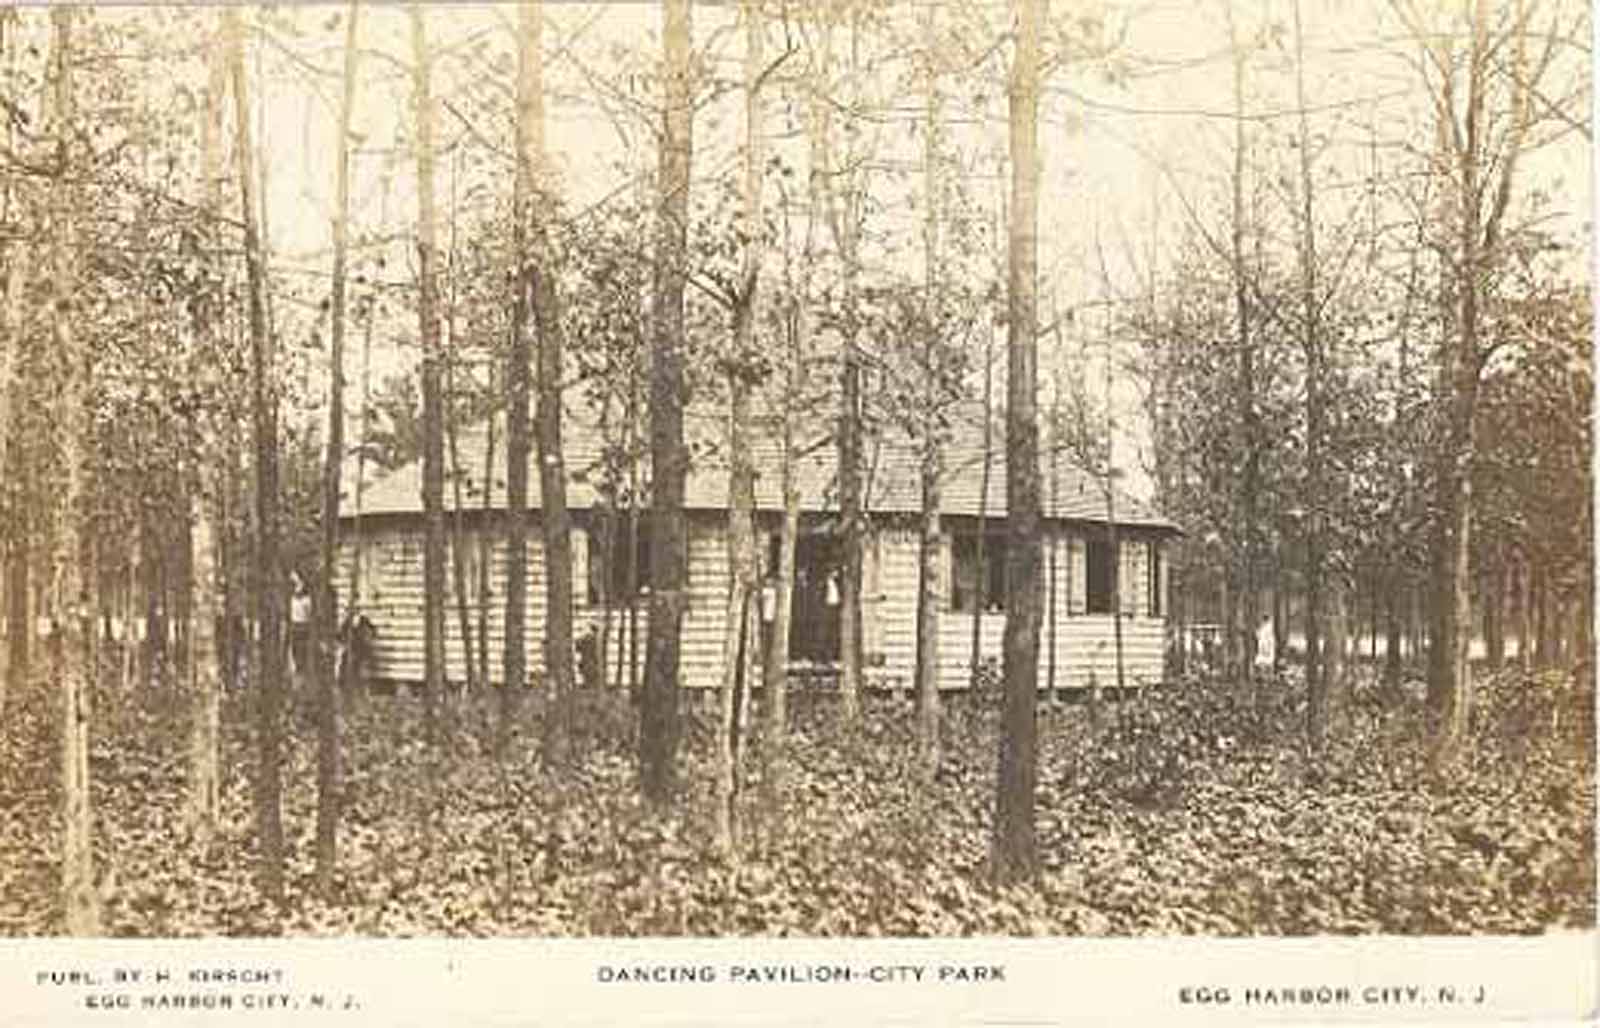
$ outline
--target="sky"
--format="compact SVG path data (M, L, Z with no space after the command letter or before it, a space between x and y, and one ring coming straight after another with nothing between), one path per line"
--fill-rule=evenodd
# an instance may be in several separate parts
M1105 313L1165 269L1190 216L1214 217L1225 204L1234 122L1226 4L1156 0L1097 6L1052 4L1057 18L1099 13L1119 43L1116 61L1079 61L1051 73L1042 106L1041 321L1075 306L1084 312L1064 338L1069 352L1042 354L1046 379L1054 361L1067 361L1090 383L1104 383L1104 354L1120 369L1134 344L1103 331ZM1319 211L1354 204L1363 181L1419 144L1426 98L1408 61L1414 52L1384 3L1304 0L1307 90L1318 140ZM261 145L267 167L275 264L288 280L320 281L330 261L334 136L343 27L339 6L279 10L298 31L257 47ZM641 72L659 51L659 6L645 3L557 4L547 7L548 143L563 192L573 209L601 202L625 182L621 169L648 176L655 162L654 142L644 125L621 123L598 102L599 83L620 91L640 81L615 62L619 55ZM353 128L358 141L351 179L355 233L384 234L390 277L405 275L408 236L415 226L415 174L406 149L411 115L410 36L404 9L379 3L362 8L363 63ZM425 7L429 40L447 109L440 117L441 144L483 153L485 144L510 149L509 95L499 117L483 114L480 100L511 84L514 7L437 4ZM891 113L880 126L869 188L878 200L879 265L920 276L920 215L916 207L920 101L903 68L886 59L867 68L866 90ZM1240 34L1257 42L1244 99L1251 144L1260 153L1298 132L1291 76L1294 3L1240 1L1235 12ZM946 77L948 140L967 156L973 204L998 219L1003 206L1004 89L998 78L964 71ZM1586 267L1593 195L1588 144L1575 135L1529 162L1524 181L1550 192ZM696 117L696 189L703 189L735 168L741 120L738 95L732 92L701 107ZM1118 457L1136 494L1149 491L1139 467L1149 455L1136 383L1119 370L1110 390L1119 426ZM737 77L742 54L731 6L696 7L695 42L717 75ZM509 165L493 159L477 170L446 157L440 161L440 199L510 192ZM803 165L804 149L777 104L770 106L774 150ZM939 6L940 21L963 16L1005 25L1004 5L979 2ZM380 344L379 371L404 368L416 352ZM1267 204L1288 202L1287 192L1269 182L1263 188ZM768 53L782 47L775 27Z

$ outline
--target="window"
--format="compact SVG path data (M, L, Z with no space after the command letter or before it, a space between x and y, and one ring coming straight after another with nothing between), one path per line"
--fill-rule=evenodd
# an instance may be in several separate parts
M1148 588L1147 607L1148 616L1154 618L1163 616L1162 606L1164 593L1163 584L1162 550L1159 542L1153 540L1147 543L1147 584Z
M1090 614L1107 614L1113 612L1113 599L1115 592L1115 572L1110 542L1103 539L1089 539L1086 543L1086 570L1087 586L1086 611Z
M1006 563L1006 537L1003 531L983 532L982 577L981 590L978 547L979 535L975 532L956 533L952 542L951 610L972 613L978 604L985 611L1004 611L1006 601L1005 567Z
M609 541L603 528L589 528L587 601L592 607L602 602L602 585L608 591L611 604L628 604L649 593L650 557L649 533L643 517L630 526L627 519L618 517L615 522L615 537ZM633 560L627 560L629 535L634 535ZM610 561L606 560L608 540L611 546Z

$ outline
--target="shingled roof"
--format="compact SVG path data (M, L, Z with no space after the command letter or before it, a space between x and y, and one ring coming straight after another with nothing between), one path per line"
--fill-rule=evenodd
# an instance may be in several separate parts
M921 510L920 461L917 442L904 431L889 427L865 444L866 507L871 513L912 514ZM721 510L727 508L728 486L725 416L693 410L685 415L685 434L692 453L684 504L689 510ZM982 488L982 440L979 426L957 421L944 454L942 505L945 514L977 516ZM604 439L595 423L570 411L562 427L570 509L594 507L603 470ZM1042 484L1043 515L1049 518L1104 523L1106 504L1103 483L1062 456L1053 485L1046 466ZM802 511L825 512L838 510L834 445L813 426L818 438L809 442L795 466ZM378 478L363 489L362 512L367 515L421 512L421 471L419 459ZM781 511L781 444L775 433L757 427L752 438L756 476L756 503L758 510ZM489 423L483 421L460 431L457 447L460 454L463 504L469 511L483 508L484 457ZM1116 520L1120 524L1178 531L1178 527L1142 502L1117 489ZM1004 441L996 433L984 513L991 518L1006 516ZM489 507L500 510L505 504L504 459L506 435L502 418L494 424L495 452ZM537 510L541 502L535 454L530 454L529 507ZM453 510L452 467L446 446L445 510ZM346 508L353 503L352 490L346 489Z

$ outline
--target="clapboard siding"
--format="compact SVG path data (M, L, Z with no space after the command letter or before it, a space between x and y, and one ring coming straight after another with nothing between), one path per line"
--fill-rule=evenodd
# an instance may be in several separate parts
M387 680L422 681L424 671L423 583L420 527L389 526L363 533L363 565L360 607L375 626L373 675ZM714 686L719 680L728 566L721 530L697 519L690 524L688 603L684 619L680 656L683 684L696 687ZM544 666L546 603L543 545L535 523L528 540L526 641L528 669L533 673ZM504 636L504 589L507 548L495 532L489 550L489 595L487 625L490 681L502 679ZM587 602L588 534L577 530L572 535L575 638L599 626L605 611ZM453 681L465 679L465 667L450 552L447 544L445 635L446 675ZM482 537L476 527L466 532L468 617L475 648L479 621L477 563ZM340 581L348 586L357 543L347 537L341 550ZM626 612L615 608L611 613L613 648L607 670L613 679L617 627ZM639 661L643 662L643 642L649 623L647 603L639 609Z
M1086 615L1087 578L1083 536L1066 530L1046 534L1040 578L1046 612L1040 630L1039 687L1050 687L1053 647L1055 688L1116 684L1115 630L1111 615ZM868 676L890 687L908 689L913 685L916 642L916 600L919 576L919 537L913 529L893 528L878 532L869 551L863 617ZM1124 681L1130 686L1158 680L1164 667L1165 620L1149 617L1146 579L1147 539L1122 540L1120 591L1126 613L1122 619ZM973 613L949 609L950 557L947 537L936 590L941 606L938 665L940 689L965 689L970 679ZM1005 618L1001 611L980 614L979 660L1001 660ZM1056 579L1053 606L1049 586L1052 560Z
M1112 616L1085 613L1087 586L1085 543L1088 529L1057 525L1045 536L1040 578L1047 610L1040 631L1039 687L1056 687L1113 686L1116 681L1116 652ZM373 675L388 679L419 682L423 676L422 532L420 520L394 522L364 531L361 608L376 626ZM880 526L869 539L864 560L863 641L869 683L910 689L915 659L915 617L919 570L916 528L900 523ZM723 662L723 625L730 577L723 520L699 515L690 519L688 593L680 652L681 683L690 688L718 686ZM1149 536L1135 534L1122 540L1119 562L1125 680L1130 685L1156 681L1163 671L1165 621L1150 613L1147 571ZM950 610L951 556L947 537L935 591L940 601L939 680L941 689L964 689L970 680L972 613ZM543 549L535 518L528 542L527 665L533 675L544 666L545 592ZM503 660L506 547L493 532L488 551L490 589L487 622L489 680L500 682ZM587 602L589 536L579 529L573 535L575 637L598 629L605 612ZM446 673L454 682L465 679L465 665L447 546L445 639ZM612 609L605 677L613 685L628 681L625 608ZM465 531L469 622L474 636L478 630L477 563L482 552L478 527ZM985 612L980 622L980 659L1000 660L1005 618L1002 612ZM340 581L347 586L357 543L347 535L342 549ZM642 668L649 618L647 603L638 610L638 659ZM1051 567L1055 575L1054 601L1051 605Z
M417 527L389 526L364 533L361 545L363 552L362 586L359 606L376 628L372 672L376 677L406 681L421 681L424 674L423 570L421 529ZM541 667L545 619L543 541L530 534L526 575L529 600L527 615L528 667ZM488 604L491 680L501 679L506 563L505 541L494 539L489 552L490 600ZM447 542L444 646L447 677L456 682L465 679L464 650L459 629L451 550ZM475 528L463 534L473 573L466 576L470 629L476 636L478 620L476 565L481 539ZM341 581L347 583L356 543L348 539L342 544Z
M916 600L919 582L919 537L914 530L902 528L883 529L875 535L874 553L877 572L877 591L867 590L868 603L864 604L863 617L870 629L862 634L871 645L866 648L868 664L890 686L910 687L915 664L916 632ZM942 604L946 595L945 577L942 573L936 588Z
M686 687L713 687L720 684L723 655L724 625L730 585L730 572L724 530L696 520L690 521L689 556L689 598L683 620L680 648L680 679Z

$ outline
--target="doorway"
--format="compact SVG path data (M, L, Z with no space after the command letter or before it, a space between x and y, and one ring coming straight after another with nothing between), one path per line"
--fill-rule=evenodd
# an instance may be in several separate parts
M840 571L839 548L836 538L829 534L803 534L796 540L795 571L790 629L789 659L830 664L837 663L840 657Z

